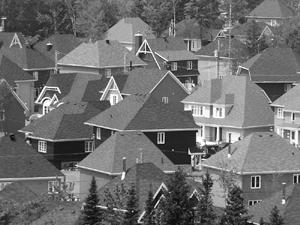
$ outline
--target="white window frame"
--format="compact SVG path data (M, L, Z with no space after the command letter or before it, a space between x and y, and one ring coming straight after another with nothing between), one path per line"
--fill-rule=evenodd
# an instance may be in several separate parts
M50 180L52 181L48 181L48 193L57 193L58 191L54 188L57 187L59 188L59 181L57 180Z
M295 117L296 117L295 113L292 112L291 115L291 121L294 122L295 121Z
M101 128L97 127L96 130L96 139L101 140Z
M300 174L293 174L293 184L299 184L300 182ZM295 179L296 177L296 181L295 183Z
M157 144L165 144L165 132L158 132L157 135Z
M106 78L110 78L112 74L111 68L106 68L105 71L105 76Z
M113 105L117 104L118 102L118 95L116 94L110 94L110 104Z
M187 61L187 70L192 70L193 68L193 61Z
M88 141L85 141L85 152L87 153L95 151L94 150L94 141L90 140L86 140Z
M224 118L225 116L225 109L226 108L222 107L216 106L218 107L214 107L214 118Z
M250 181L250 188L253 189L260 189L261 187L261 176L259 175L254 175L256 176L251 176ZM253 180L254 178L254 182L253 184Z
M283 137L283 129L281 128L277 128L277 134L282 137Z
M281 119L284 118L283 112L283 108L277 108L277 118Z
M171 62L171 71L177 71L177 62Z
M168 97L164 96L163 98L162 96L162 103L167 104L168 104Z
M3 109L1 110L0 111L0 121L5 121L5 110Z
M47 153L47 142L46 141L38 140L38 152L45 153Z
M248 202L248 206L252 206L261 202L263 201L261 200L249 200Z
M203 117L204 115L204 107L202 106L196 105L192 105L191 107L192 111L192 115L196 117Z

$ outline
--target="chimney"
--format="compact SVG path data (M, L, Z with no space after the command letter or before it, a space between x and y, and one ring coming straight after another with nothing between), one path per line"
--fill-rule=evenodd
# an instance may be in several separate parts
M11 133L10 135L9 133L10 140L12 141L16 141L16 139L15 134Z
M4 17L1 17L1 23L0 32L4 32L5 30L5 20L8 18Z
M46 44L47 51L50 51L52 49L53 45L50 41Z
M282 185L282 205L285 205L286 203L286 183L283 182Z
M123 166L123 170L121 176L121 180L124 180L125 179L126 171L126 157L124 157L122 158Z
M137 32L134 36L134 42L135 40L134 47L134 53L137 53L138 50L142 44L143 40L143 36L142 34L138 32L138 34Z

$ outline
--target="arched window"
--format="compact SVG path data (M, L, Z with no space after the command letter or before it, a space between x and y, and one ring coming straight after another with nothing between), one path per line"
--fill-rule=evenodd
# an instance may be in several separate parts
M49 111L49 107L51 103L51 99L46 99L43 103L43 115L47 114Z

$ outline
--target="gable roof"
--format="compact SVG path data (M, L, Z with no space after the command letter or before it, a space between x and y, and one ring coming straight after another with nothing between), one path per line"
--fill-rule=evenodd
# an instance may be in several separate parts
M298 150L286 140L274 133L270 132L257 132L249 135L242 140L234 143L233 144L212 156L203 163L202 167L214 168L220 170L232 170L242 175L249 174L262 174L285 173L295 173L300 172L300 154ZM230 148L231 153L231 157L228 159L228 148Z
M43 179L48 177L53 179L58 176L65 176L49 162L43 156L38 153L30 146L25 142L25 140L18 136L15 136L15 141L12 141L9 136L5 136L0 139L0 165L1 163L0 172L0 179L12 178L12 181L17 180L20 178L25 178L32 179L39 178Z
M245 17L250 18L282 18L280 19L290 18L294 16L295 16L295 14L294 10L287 5L283 0L265 0L260 4Z
M255 82L294 82L300 80L300 75L296 73L299 71L299 67L300 63L298 59L292 49L288 47L278 47L280 48L269 47L260 53L254 56L240 66L240 67L248 69L250 73L250 79Z
M44 55L51 59L53 62L55 59L55 51L56 51L60 52L57 54L58 60L65 56L67 54L74 49L80 44L82 43L82 41L71 34L53 34L48 38L35 44L33 48L39 51ZM47 46L48 42L52 44L52 48L48 51Z
M300 96L300 86L298 85L297 85L285 93L280 97L274 101L271 105L272 106L279 106L284 107L284 110L299 111L300 111L300 104L299 100Z
M181 50L185 50L187 49L183 39L179 37L168 37L164 38L160 38L146 39L152 50L156 52L159 51L170 51Z
M36 139L40 139L52 141L78 140L91 139L92 133L92 128L88 126L83 125L83 122L92 117L96 115L100 112L108 108L110 105L107 101L97 102L66 102L48 113L42 117L33 121L27 126L21 129L20 132L26 133L30 133L31 138Z
M124 67L124 55L126 60L126 65L129 65L130 60L132 62L132 66L145 66L146 64L138 57L134 55L134 53L129 51L124 47L117 41L105 40L100 40L93 43L89 42L90 43L83 43L73 50L68 54L58 61L58 65L64 65L79 66L97 68L103 68Z
M247 37L248 35L248 31L252 29L253 21L247 21L246 23L240 24L237 25L233 27L231 31L231 35L235 36L236 37ZM274 28L263 22L255 22L256 25L259 30L257 31L260 33L262 33L267 26L273 33Z
M216 124L224 126L231 126L242 128L261 126L271 126L274 122L274 115L269 105L269 100L260 87L253 83L246 76L227 76L222 79L213 79L206 82L193 93L181 101L185 104L205 104L214 105L212 104L223 105L229 108L224 118L220 119L211 117L210 118L202 117L198 117L197 122L205 124Z
M19 40L22 47L25 47L26 43L26 41L24 37L21 33L9 32L0 32L0 48L7 48L11 47L13 48L16 46L11 46L13 38L16 36L17 36L18 40ZM19 46L18 47L19 49Z
M259 223L260 219L263 218L265 222L270 222L269 217L274 206L277 206L280 214L283 218L285 225L289 225L300 224L300 217L299 213L300 207L300 184L294 184L286 187L286 203L282 205L282 190L275 193L270 197L264 200L260 203L254 205L248 209L248 214L253 216L250 221L257 223Z
M155 36L150 26L141 19L138 17L127 17L121 19L106 32L105 39L112 40L116 40L120 42L121 43L134 44L134 35L138 33L140 33L146 38L155 38Z
M166 50L168 51L157 51L156 54L157 55L161 57L163 59L167 61L172 61L189 60L198 60L198 57L196 55L189 51L185 50L176 50L170 51Z
M136 159L142 160L144 163L151 162L163 171L171 172L175 172L175 167L173 163L150 141L142 132L117 132L109 138L84 159L79 163L78 167L90 170L97 171L109 174L120 174L122 171L122 161L123 157L126 157L126 166L129 168L136 164Z
M199 127L195 124L191 115L189 112L183 112L174 110L172 106L168 104L164 104L155 100L148 95L130 95L122 101L117 104L112 106L108 109L87 121L85 124L93 126L108 128L108 129L120 131L131 131L138 130L143 131L174 130L195 130ZM178 121L175 124L174 121Z

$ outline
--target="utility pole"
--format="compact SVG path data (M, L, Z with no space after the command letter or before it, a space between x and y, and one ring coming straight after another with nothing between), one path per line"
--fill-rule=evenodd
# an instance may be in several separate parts
M175 28L176 26L176 6L177 0L172 0L173 4L173 35L175 38L176 34Z
M229 53L228 51L229 61L229 75L231 75L232 71L232 67L231 52L231 47L232 43L231 36L232 18L232 5L230 1L229 8L229 45L228 49Z

